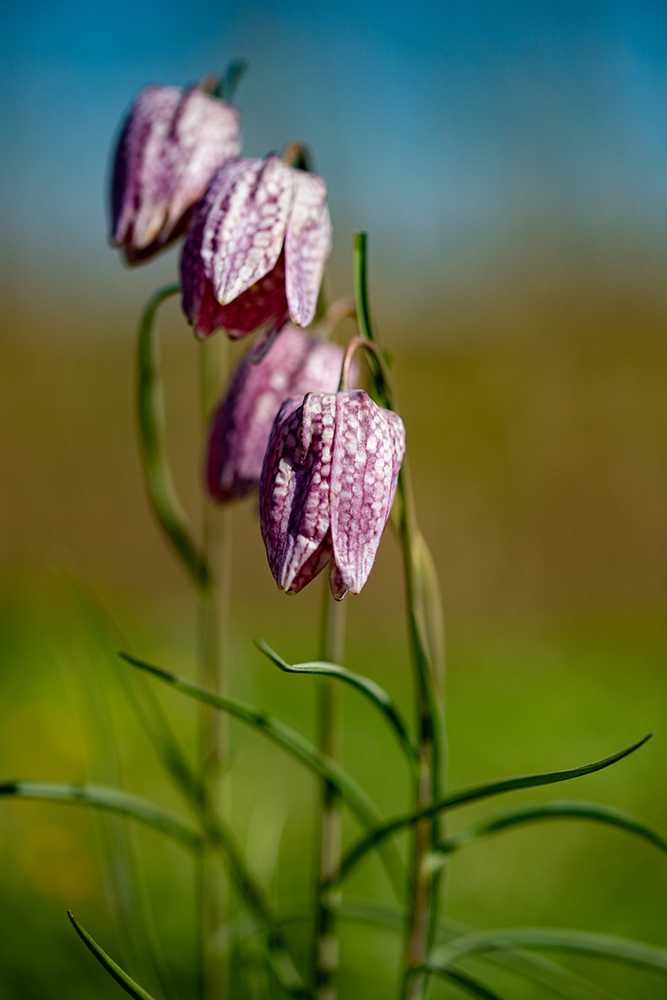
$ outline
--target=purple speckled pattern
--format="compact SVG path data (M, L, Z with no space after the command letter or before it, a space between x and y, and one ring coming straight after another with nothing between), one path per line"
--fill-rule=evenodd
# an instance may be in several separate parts
M238 156L241 148L240 117L237 109L206 93L197 86L186 89L153 86L145 89L137 97L127 117L116 149L112 183L112 243L122 248L129 263L136 263L146 259L166 246L184 231L192 207L202 196L216 170L228 160Z
M326 200L326 186L320 177L300 171L294 171L294 196L285 239L286 277L287 298L291 317L299 326L308 326L314 315L325 263L330 255L332 244L332 228Z
M243 496L257 489L273 423L283 400L289 396L302 397L308 392L334 392L338 384L344 353L340 346L319 340L290 325L275 340L258 363L253 363L254 347L244 355L232 376L226 393L212 420L207 451L207 483L210 494L219 501L226 501Z
M326 186L321 178L287 166L277 155L271 154L264 159L238 159L229 162L216 173L193 217L181 257L181 275L184 311L198 336L205 337L221 326L233 337L243 336L268 320L280 321L289 317L299 326L306 327L313 321L324 268L331 249L331 224L326 203Z
M405 448L405 430L399 415L378 407L362 389L331 393L308 393L302 402L294 398L284 401L274 423L264 462L260 485L260 518L269 564L279 588L292 594L300 591L331 559L330 580L333 595L339 600L348 592L358 594L368 579L392 505Z

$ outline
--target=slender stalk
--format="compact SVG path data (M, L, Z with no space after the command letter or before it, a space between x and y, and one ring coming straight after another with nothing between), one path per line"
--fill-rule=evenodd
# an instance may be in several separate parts
M336 927L336 916L340 901L340 890L337 884L341 858L341 798L332 782L324 780L322 784L318 872L315 907L314 979L316 1000L335 1000L337 993L334 979L339 960L339 948ZM330 677L319 681L319 744L322 755L335 761L340 755L340 689ZM345 634L345 605L332 597L327 577L324 581L324 598L322 619L320 656L323 660L342 665Z
M204 500L204 555L209 572L207 585L200 590L200 683L223 696L227 690L229 649L229 614L232 553L230 511L216 507L205 495ZM224 956L224 931L227 888L220 870L215 845L209 841L203 853L199 873L200 908L201 1000L222 1000L228 993ZM211 808L225 815L230 803L223 802L222 775L227 755L227 720L223 714L204 704L200 718L200 757L201 777L206 798ZM201 348L201 394L203 433L205 442L210 416L219 396L227 361L228 344L222 336L216 336L205 341Z
M438 662L441 652L442 623L437 587L434 583L431 560L417 524L408 463L405 458L398 482L399 516L399 534L403 550L408 626L413 665L420 759L419 772L414 785L414 801L418 808L433 802L442 791L443 763L445 748L444 718L438 688L445 680ZM425 976L420 970L426 958L433 929L439 882L428 869L428 856L443 834L439 819L426 818L415 825L411 869L411 896L405 956L405 974L402 992L403 1000L420 1000L424 996ZM369 303L366 260L367 241L365 233L356 233L354 248L354 286L358 326L361 336L375 345L369 353L369 366L380 401L391 409L396 409L388 372L373 332Z

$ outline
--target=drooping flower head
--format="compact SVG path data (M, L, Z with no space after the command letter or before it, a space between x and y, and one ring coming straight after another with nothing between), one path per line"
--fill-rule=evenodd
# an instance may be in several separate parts
M237 109L195 86L185 89L163 86L149 86L139 93L126 118L115 153L112 182L112 244L122 248L127 262L141 262L158 252L184 232L192 207L203 195L215 171L230 158L238 156L241 148L240 115Z
M227 390L212 420L207 453L207 483L210 494L222 502L246 495L258 487L264 458L275 418L284 399L290 396L302 397L309 391L334 392L338 385L344 353L339 346L310 336L290 325L281 334L258 363L253 359L253 348L244 355L232 376Z
M319 176L288 166L274 153L263 159L238 159L218 170L196 211L182 252L181 267L184 312L198 335L204 338L222 326L232 338L242 337L270 319L279 324L289 317L300 327L308 326L314 317L321 280L331 248L331 224L326 201L326 185Z
M331 590L338 600L348 592L358 594L369 576L392 505L405 448L405 430L400 416L377 406L362 389L333 393L308 393L303 400L291 398L283 403L273 427L263 467L260 488L260 519L269 565L280 589L296 594L331 561L330 576Z

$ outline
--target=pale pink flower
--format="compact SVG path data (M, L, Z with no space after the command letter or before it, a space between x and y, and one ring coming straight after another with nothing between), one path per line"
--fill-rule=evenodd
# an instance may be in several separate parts
M126 118L115 153L112 182L112 244L122 248L128 262L137 263L158 252L184 232L193 206L203 195L215 171L230 158L238 156L241 148L240 115L237 109L195 86L185 89L163 86L149 86L139 93Z
M260 488L260 521L270 567L279 588L291 594L299 591L331 561L330 582L333 594L338 600L348 592L358 594L369 576L392 505L405 448L405 430L400 416L377 406L362 389L332 393L308 393L303 400L291 398L283 403L274 424L263 467Z
M331 224L326 201L326 187L321 177L286 165L277 155L271 154L264 159L237 159L218 170L196 211L183 250L181 265L184 310L197 335L205 337L222 326L233 339L244 335L270 320L279 327L290 317L297 326L307 327L313 320L325 265L331 249Z
M221 502L246 495L258 487L264 458L274 420L284 399L290 396L303 396L310 391L333 392L338 386L344 354L339 346L313 337L290 325L279 335L259 362L255 362L253 348L245 354L233 374L226 392L212 420L207 453L207 481L210 494Z

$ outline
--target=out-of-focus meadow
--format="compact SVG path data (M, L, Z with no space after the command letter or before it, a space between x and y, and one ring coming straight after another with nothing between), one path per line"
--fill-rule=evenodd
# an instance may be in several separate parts
M304 21L297 3L286 13L270 9L269 22L298 47L314 39L328 58L319 77L305 56L315 87L291 83L277 123L260 103L272 69L261 64L270 30L238 11L227 25L236 53L251 56L251 72L241 100L254 155L313 123L317 162L330 184L337 243L329 282L336 295L350 292L348 238L357 224L370 230L371 289L380 332L392 352L421 522L440 574L447 632L450 781L455 786L511 774L573 766L602 757L655 730L655 738L630 759L555 793L533 792L525 798L593 798L628 809L665 830L667 754L667 246L658 225L665 220L667 158L660 158L646 79L657 63L633 64L630 41L649 37L655 11L648 3L629 28L624 5L613 5L633 85L612 93L584 42L596 33L558 3L533 37L529 11L501 4L524 31L521 51L512 48L484 4L457 37L476 47L468 60L450 49L454 67L427 65L430 104L442 93L457 107L447 144L464 144L466 153L445 161L441 180L420 142L424 110L411 137L409 105L384 118L375 103L350 118L348 147L336 147L353 106L329 96L329 125L317 120L316 94L350 80L330 65L346 30L353 43L347 73L376 74L390 87L392 67L409 76L436 43L416 30L403 39L398 11L388 10L395 35L373 35L375 6L337 24L329 48L321 43L334 15ZM0 778L115 782L180 808L123 698L112 659L118 640L85 611L71 587L73 573L105 608L137 655L192 677L196 650L196 609L192 593L147 510L134 438L134 338L141 299L175 273L175 254L132 274L88 247L104 241L104 217L89 193L102 200L104 155L87 166L79 237L72 184L81 168L64 135L54 146L55 167L29 159L36 131L22 118L10 161L2 213L16 246L2 245L6 290L0 301L0 559ZM67 806L0 801L0 994L9 1000L120 995L73 934L64 914L69 906L112 955L125 954L112 907L106 845L125 836L123 825ZM569 821L500 835L455 856L448 875L449 916L481 927L538 924L600 930L666 945L667 857L621 833ZM316 656L320 585L291 600L277 592L267 567L252 500L233 510L232 691L313 734L313 679L280 675L251 645L259 634L292 662ZM231 793L237 832L269 890L295 909L308 902L316 784L296 763L233 724ZM348 607L347 665L380 681L398 699L411 699L399 550L389 529L368 586ZM161 313L170 448L179 490L196 524L201 461L196 345L174 301ZM191 861L151 832L131 830L145 863L145 884L172 974L186 997L191 988L194 950ZM172 28L186 10L172 4L163 62L157 37L145 62L114 36L102 52L106 60L123 51L122 73L105 66L101 98L108 138L135 89L155 78L174 83L214 70L203 5L183 63ZM408 786L390 735L354 692L344 692L344 763L390 815L406 807ZM398 950L395 935L349 924L344 931L341 997L387 997ZM664 980L579 962L622 997L664 997ZM512 181L460 179L489 155L484 122L518 174ZM380 868L372 861L350 880L347 898L391 899ZM196 712L170 692L160 692L176 723L193 738ZM394 140L403 146L374 189L369 144L385 157ZM455 185L458 197L431 210L419 187ZM73 149L100 148L99 130L83 117ZM520 59L533 90L513 91L503 69ZM486 118L468 76L471 63L485 69ZM540 53L559 65L560 100L544 97L550 81ZM653 155L650 164L622 154L640 131ZM53 200L42 243L30 206ZM581 93L557 60L576 51ZM78 64L62 59L65 100ZM499 978L511 998L537 996ZM416 20L426 34L432 8L423 4ZM402 92L407 104L422 91L411 81ZM493 810L471 807L453 825ZM533 100L534 117L509 113ZM295 922L293 934L306 954L307 942ZM433 997L456 995L438 984Z

